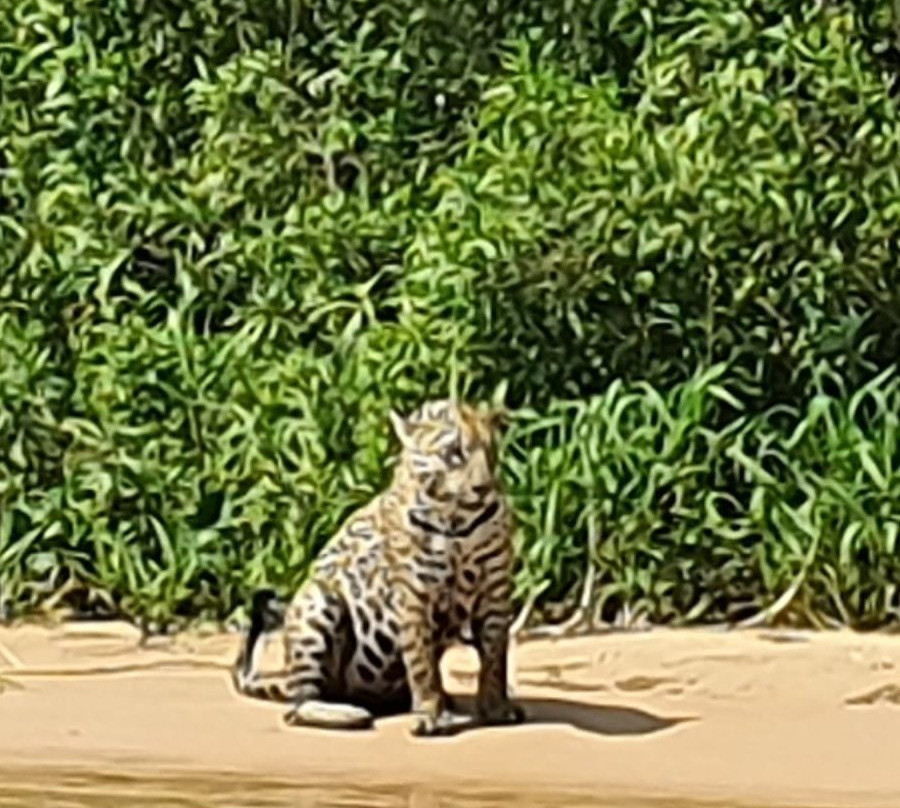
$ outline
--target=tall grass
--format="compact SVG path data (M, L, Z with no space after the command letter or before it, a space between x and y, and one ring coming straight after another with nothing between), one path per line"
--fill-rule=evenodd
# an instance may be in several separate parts
M537 619L795 621L880 625L896 616L895 501L900 203L900 123L895 20L891 3L587 0L506 4L335 0L311 5L294 0L0 0L0 613L23 613L55 606L162 621L233 615L256 585L295 586L340 520L384 484L392 450L386 411L450 392L478 400L502 396L515 412L503 466L521 523L517 597Z
M801 406L780 405L760 414L748 414L742 400L727 387L726 367L718 366L663 394L646 384L612 385L605 393L585 401L553 405L546 414L524 413L508 448L507 472L523 526L521 597L538 594L576 606L588 585L581 625L640 620L674 623L708 620L751 624L779 620L810 625L878 626L898 615L900 458L897 440L900 385L893 369L843 397L818 392Z

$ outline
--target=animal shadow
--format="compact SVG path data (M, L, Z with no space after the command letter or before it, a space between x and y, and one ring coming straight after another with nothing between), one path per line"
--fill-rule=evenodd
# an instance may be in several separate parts
M850 706L870 706L880 703L884 703L896 705L900 705L900 686L893 684L886 684L864 694L846 698L844 703Z
M641 736L653 734L696 719L691 717L661 717L637 708L608 705L595 705L567 699L551 698L520 698L515 701L523 708L526 717L523 725L566 725L581 731L604 736ZM471 697L455 696L454 699L458 709L470 716L474 714L474 701ZM464 722L447 734L454 735L480 728L472 719Z

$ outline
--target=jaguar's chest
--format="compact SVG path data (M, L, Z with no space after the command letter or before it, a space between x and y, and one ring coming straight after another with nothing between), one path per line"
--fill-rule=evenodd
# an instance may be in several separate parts
M416 554L419 569L426 574L430 573L440 579L440 583L451 586L465 561L466 554L460 544L444 536L437 535L431 537Z

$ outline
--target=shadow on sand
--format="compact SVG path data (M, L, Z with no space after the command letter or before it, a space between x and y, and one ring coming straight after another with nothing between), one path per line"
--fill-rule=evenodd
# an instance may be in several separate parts
M525 725L567 725L584 732L607 736L641 736L656 733L680 724L699 720L695 717L662 717L636 708L608 705L595 705L566 699L546 698L520 698L516 700L526 713ZM455 707L466 716L471 716L475 710L472 697L454 696ZM480 728L472 719L463 720L450 734L454 735Z

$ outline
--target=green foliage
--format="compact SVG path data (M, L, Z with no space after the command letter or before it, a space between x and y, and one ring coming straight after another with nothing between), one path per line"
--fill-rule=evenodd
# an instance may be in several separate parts
M595 620L614 619L627 604L633 615L659 621L753 618L762 605L774 604L784 592L793 596L776 611L817 625L829 618L847 623L874 625L897 614L895 591L900 572L896 543L899 526L900 456L897 447L900 378L891 369L846 398L817 393L801 406L779 406L753 416L727 383L725 366L717 366L662 395L645 383L611 385L605 393L576 404L554 405L547 414L524 412L512 438L507 467L527 541L521 578L523 595L537 589L560 598L571 592L592 564L600 570L592 590ZM591 526L599 533L596 553L589 556Z
M521 526L520 598L571 602L586 584L598 619L635 612L660 621L770 617L876 625L896 615L898 481L896 440L900 205L900 108L895 97L898 21L890 3L634 0L498 3L370 1L0 0L0 609L29 610L49 602L152 619L230 615L258 584L295 585L338 522L384 483L391 447L385 413L449 391L482 400L502 391L517 413L504 463Z

